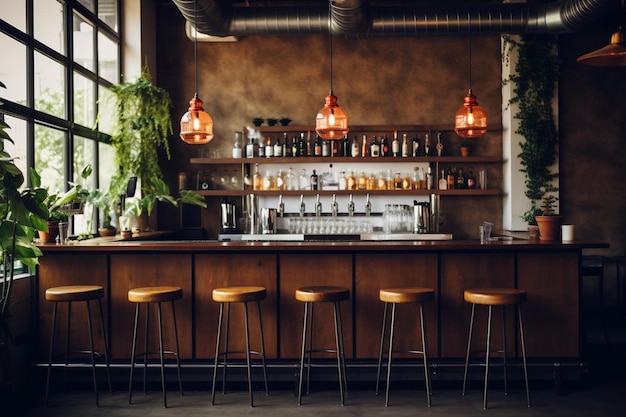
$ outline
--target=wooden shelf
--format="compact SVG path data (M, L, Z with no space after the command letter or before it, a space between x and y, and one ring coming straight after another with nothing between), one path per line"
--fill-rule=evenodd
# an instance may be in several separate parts
M221 197L244 196L250 194L257 194L261 196L276 196L280 195L287 196L297 196L301 195L308 196L314 196L318 194L321 196L330 196L334 194L341 195L364 195L369 194L373 196L377 195L396 196L412 196L436 194L448 196L498 196L502 195L502 191L497 189L477 190L466 190L462 189L448 190L274 190L268 191L262 190L223 190L196 190L197 193L204 196L217 196Z
M396 130L400 133L413 132L454 132L454 125L440 124L430 124L414 125L411 124L407 125L349 125L350 132L349 135L363 132L370 133L376 132L391 133ZM315 127L310 125L294 125L284 126L278 125L274 126L262 125L254 128L263 133L303 132L311 132L313 136L315 133ZM499 126L488 126L488 132L494 132L503 130L501 125Z
M465 163L469 164L476 163L502 163L502 159L498 156L470 156L466 157L458 156L430 156L428 157L279 157L261 158L257 157L253 158L191 158L189 163L204 165L253 164L283 164L306 163L405 163Z

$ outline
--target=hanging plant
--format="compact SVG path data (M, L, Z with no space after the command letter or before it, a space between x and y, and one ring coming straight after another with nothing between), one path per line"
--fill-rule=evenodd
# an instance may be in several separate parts
M518 110L514 117L519 120L519 126L515 132L524 138L520 142L521 152L518 156L523 167L519 170L525 174L525 196L531 200L531 206L521 218L533 225L534 215L542 211L537 205L545 194L559 191L553 182L559 175L553 170L558 156L558 136L552 104L559 75L559 61L555 50L557 43L555 35L526 34L518 41L505 36L503 56L508 60L509 52L517 49L518 57L514 73L504 83L512 82L515 86L509 104L518 104Z
M144 67L140 76L135 82L114 85L111 89L116 99L115 125L111 143L115 151L116 163L120 177L127 178L134 175L140 178L144 183L148 183L151 178L162 178L162 173L158 161L158 151L161 147L170 160L169 137L173 132L170 111L172 104L171 99L167 91L152 84L151 77L148 69Z

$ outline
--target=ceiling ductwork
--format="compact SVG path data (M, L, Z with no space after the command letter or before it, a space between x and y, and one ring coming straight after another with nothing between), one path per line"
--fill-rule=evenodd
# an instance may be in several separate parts
M328 33L330 26L335 35L356 38L379 37L406 37L426 35L442 35L468 32L477 33L519 34L528 33L561 33L576 32L610 12L621 11L620 0L566 0L530 5L525 3L479 4L472 6L465 4L434 4L425 5L421 2L394 2L394 6L386 6L380 2L371 6L367 0L334 0L329 8L326 2L283 2L275 6L270 2L264 2L265 6L242 6L240 2L235 5L222 6L225 2L217 0L197 0L197 13L194 20L194 0L172 0L187 21L193 25L196 20L198 33L221 37L232 36L241 37L253 35L294 35Z

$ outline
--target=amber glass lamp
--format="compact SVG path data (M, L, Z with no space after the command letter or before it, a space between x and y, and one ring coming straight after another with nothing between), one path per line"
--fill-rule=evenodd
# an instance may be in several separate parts
M180 137L185 143L193 145L200 145L209 143L214 138L213 127L213 121L210 115L204 110L202 100L198 98L197 63L197 35L196 14L196 1L194 1L194 65L195 87L196 93L189 103L189 109L182 117L180 123Z
M483 136L487 131L487 117L485 112L482 107L478 105L477 99L470 88L467 95L464 98L464 102L463 104L456 113L454 131L460 136L466 138L474 138Z
M624 43L622 28L620 27L618 31L612 34L610 44L590 53L584 55L578 58L577 62L581 64L593 66L604 66L608 67L621 66L626 66L626 47L622 44Z
M334 95L332 86L333 80L333 62L332 33L332 20L330 14L330 1L329 4L329 32L330 54L330 92L326 97L324 107L318 111L316 118L316 132L323 140L337 140L341 139L347 135L349 131L348 122L348 117L346 113L337 103L337 96Z

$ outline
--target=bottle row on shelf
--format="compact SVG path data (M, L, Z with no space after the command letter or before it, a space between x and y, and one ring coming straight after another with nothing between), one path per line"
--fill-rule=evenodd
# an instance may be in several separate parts
M424 133L422 139L415 131L409 139L410 132L399 135L397 130L393 130L391 139L388 134L373 135L369 139L367 135L353 135L351 139L347 136L339 140L324 140L316 134L314 139L311 131L303 132L290 138L288 133L284 132L281 139L280 135L273 137L269 135L263 136L255 136L249 135L246 144L242 132L235 132L235 138L232 153L232 158L251 158L320 157L399 157L444 156L444 145L441 132L437 132L436 135L431 132Z

